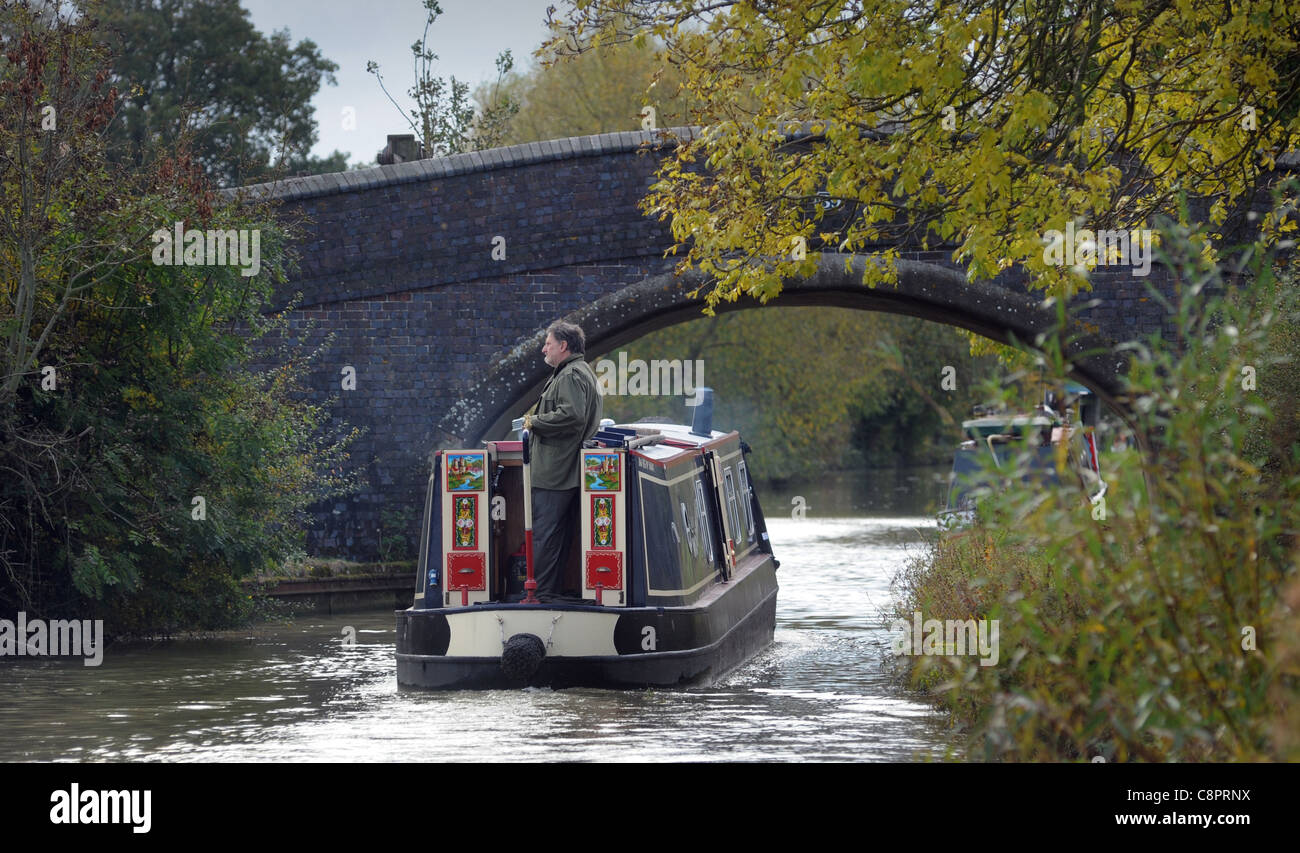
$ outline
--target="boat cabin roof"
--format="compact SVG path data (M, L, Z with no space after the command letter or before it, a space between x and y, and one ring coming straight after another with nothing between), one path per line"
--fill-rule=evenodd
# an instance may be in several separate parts
M708 436L691 433L692 426L669 422L640 422L632 424L615 424L616 428L635 431L639 435L659 435L663 439L658 443L642 445L635 449L638 454L656 461L667 461L685 452L689 452L727 437L734 433L712 430Z
M963 431L968 438L980 439L992 434L1010 432L1019 435L1025 432L1050 428L1057 425L1052 419L1040 414L1020 414L1004 413L980 417L962 422Z
M963 421L962 425L964 429L971 429L993 427L1020 426L1053 426L1054 422L1045 416L1036 414L1030 415L991 415Z

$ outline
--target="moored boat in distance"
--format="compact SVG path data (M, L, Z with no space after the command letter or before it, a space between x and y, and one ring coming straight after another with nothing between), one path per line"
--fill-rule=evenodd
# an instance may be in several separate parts
M436 455L426 498L414 606L397 612L397 679L403 687L442 688L683 686L713 682L772 643L774 633L777 565L750 477L746 447L738 433L711 430L711 393L703 389L694 424L649 423L606 425L581 449L580 523L575 529L563 586L572 593L559 601L525 603L524 447L521 441L488 441L483 449L443 450Z
M941 527L961 527L973 522L978 499L998 487L990 478L1010 479L1021 487L1040 488L1059 488L1061 483L1056 462L1059 448L1064 444L1066 467L1078 477L1090 502L1095 505L1104 499L1107 486L1101 475L1095 432L1099 414L1099 402L1087 388L1072 382L1066 382L1064 400L1049 392L1039 409L1029 412L995 411L977 407L974 418L962 422L963 440L955 453L944 509L938 514Z

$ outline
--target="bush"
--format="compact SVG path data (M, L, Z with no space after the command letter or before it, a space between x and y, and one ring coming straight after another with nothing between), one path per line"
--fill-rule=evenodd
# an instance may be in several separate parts
M19 4L0 4L0 155L7 164L0 183L0 352L0 607L43 617L102 616L110 633L165 630L193 619L204 628L240 620L246 607L233 579L279 562L301 547L308 505L351 489L357 476L346 471L346 448L355 435L331 424L326 409L303 396L302 380L310 360L285 334L287 321L261 315L276 287L288 281L290 231L266 201L244 205L218 195L183 146L138 168L114 162L104 147L104 129L121 100L109 82L108 58L92 19ZM256 244L256 269L190 255L186 239L184 264L167 263L160 238L182 224L186 231L231 230ZM252 369L252 337L278 335L286 344L276 365L262 372ZM57 107L57 127L42 128L40 104Z
M912 682L930 691L970 733L966 753L970 759L1169 761L1296 759L1299 594L1294 561L1300 518L1300 445L1296 444L1294 404L1297 301L1292 273L1274 279L1275 266L1262 264L1238 287L1227 287L1219 270L1201 261L1199 235L1186 233L1167 238L1181 284L1181 300L1173 309L1179 331L1178 346L1156 339L1134 346L1127 391L1136 427L1151 439L1150 451L1109 455L1103 462L1109 490L1102 505L1089 506L1081 487L1070 481L1051 493L1015 490L986 501L977 527L943 539L899 576L900 616L920 609L928 619L999 619L1001 654L997 666L981 667L974 658L909 658Z

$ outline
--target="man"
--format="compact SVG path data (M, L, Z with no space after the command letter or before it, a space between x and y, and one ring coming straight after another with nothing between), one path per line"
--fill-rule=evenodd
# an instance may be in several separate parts
M548 328L542 351L545 363L554 369L538 402L524 417L524 426L530 433L534 557L538 599L543 601L556 599L563 593L565 569L577 520L580 479L578 460L582 443L597 432L603 411L602 399L594 373L584 359L585 337L581 327L558 320Z

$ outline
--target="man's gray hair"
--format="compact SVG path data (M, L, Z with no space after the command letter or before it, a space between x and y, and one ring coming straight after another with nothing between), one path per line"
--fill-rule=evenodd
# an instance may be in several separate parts
M585 336L583 330L578 325L563 321L556 321L548 327L547 334L553 336L557 343L566 343L570 354L580 354L585 352Z

